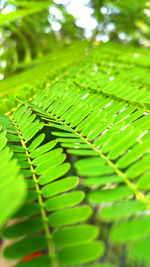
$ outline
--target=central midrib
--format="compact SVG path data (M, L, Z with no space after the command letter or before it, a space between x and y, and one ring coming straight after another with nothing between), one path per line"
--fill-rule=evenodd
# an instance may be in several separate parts
M32 177L34 182L35 182L35 189L37 193L39 206L40 206L42 221L43 219L45 233L47 241L48 247L48 254L51 260L51 262L50 266L55 267L59 267L58 260L57 262L57 257L55 252L55 248L54 244L52 240L52 236L50 231L50 227L49 227L47 214L45 209L45 205L42 197L40 188L38 182L38 180L36 176L30 155L28 151L28 149L25 143L21 132L15 121L10 117L9 117L13 123L19 136L22 147L25 149L25 153L27 156L28 162L30 166L30 169L32 173Z
M88 144L91 149L97 152L101 158L104 158L108 165L112 167L117 175L121 176L123 180L126 184L133 192L137 199L138 199L143 203L145 204L147 209L150 210L150 202L145 196L142 192L140 192L135 184L130 181L129 177L118 168L116 164L115 164L104 154L103 154L101 150L97 149L95 145L91 143L84 137L69 125L56 116L52 115L53 114L46 112L44 109L43 111L45 114L46 115L52 118L57 122L57 121L60 122L66 126L70 128L71 131L77 135L80 139L84 140L85 143ZM49 126L48 123L47 126Z

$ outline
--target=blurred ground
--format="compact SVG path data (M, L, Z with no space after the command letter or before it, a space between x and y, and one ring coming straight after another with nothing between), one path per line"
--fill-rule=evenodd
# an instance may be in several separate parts
M8 242L10 241L5 240L1 246L0 244L0 267L10 267L14 266L15 262L16 261L9 261L3 258L2 255L2 248L10 243Z

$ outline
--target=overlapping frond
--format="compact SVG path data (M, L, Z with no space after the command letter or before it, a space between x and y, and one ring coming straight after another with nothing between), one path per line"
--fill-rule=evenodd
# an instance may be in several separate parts
M71 89L67 90L63 89L63 84L58 83L55 87L51 88L38 96L30 106L34 110L38 113L45 122L47 126L58 129L51 133L57 137L57 142L59 142L63 148L67 149L67 153L73 155L77 155L82 158L75 162L75 166L84 186L90 189L88 197L88 202L95 206L103 205L103 209L98 212L98 218L105 222L119 221L119 228L115 225L109 238L116 242L120 242L119 232L122 230L122 244L127 242L126 238L128 235L128 244L137 238L144 246L144 242L140 239L147 237L149 233L149 228L143 232L137 231L133 237L126 232L131 231L134 226L134 219L130 222L120 224L120 220L125 220L132 215L138 216L140 228L142 228L148 224L149 218L147 214L150 208L150 203L148 191L149 187L149 165L150 159L149 150L150 142L149 127L150 115L145 113L144 109L129 104L125 101L120 101L112 99L99 94L92 94L85 90ZM134 252L134 242L132 245L132 256L138 256ZM137 258L144 259L145 253L142 252ZM145 246L147 246L147 240L145 240Z
M127 266L144 263L148 266L150 259L149 237L150 233L150 197L149 193L150 187L150 126L148 77L148 60L143 61L145 54L137 49L135 58L133 49L127 51L119 45L121 53L117 51L117 45L107 45L101 48L102 53L98 54L99 48L95 49L86 56L86 60L74 67L60 80L50 85L52 79L47 77L38 94L35 88L31 94L34 99L31 103L22 99L29 98L20 96L17 101L24 104L13 113L8 116L1 115L0 124L3 130L2 137L6 146L13 152L12 157L16 158L21 169L19 173L24 176L28 186L28 192L25 202L21 208L14 216L17 222L5 228L3 232L3 237L17 240L4 249L4 253L6 257L19 260L17 266L59 266L75 266L112 267L108 261L118 266L108 251L119 247L122 254L126 253ZM26 262L20 259L37 252L41 252L41 256ZM143 81L135 77L134 69L139 72L139 77L143 77ZM132 66L131 71L127 73L129 60ZM5 106L3 110L7 110L15 104ZM113 65L109 65L108 58L112 59ZM65 71L68 65L64 63ZM122 52L126 51L126 58ZM102 240L106 241L104 247Z
M72 84L73 81L78 88L88 89L91 91L96 91L103 94L104 96L109 97L121 101L126 101L132 105L136 105L145 109L150 109L150 104L149 87L150 83L149 74L149 64L150 58L149 51L147 50L136 49L131 47L127 47L123 45L111 44L106 44L96 48L88 55L85 62L80 64L73 70L71 75L68 78Z

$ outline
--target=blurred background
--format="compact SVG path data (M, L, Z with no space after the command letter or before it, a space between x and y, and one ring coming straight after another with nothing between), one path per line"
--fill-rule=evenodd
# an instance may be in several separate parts
M25 0L0 0L0 81L14 72L22 69L31 64L34 60L39 58L60 46L66 46L73 42L80 40L81 41L87 40L91 44L98 44L102 42L106 43L110 41L117 42L139 46L150 47L150 1L142 0L90 0Z

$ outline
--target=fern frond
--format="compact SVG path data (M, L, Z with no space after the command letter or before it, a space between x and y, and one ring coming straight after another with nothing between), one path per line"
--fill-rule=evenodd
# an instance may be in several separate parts
M30 68L25 70L20 73L16 74L1 81L0 96L1 100L0 101L0 112L3 113L9 112L13 108L17 106L17 102L16 98L19 97L25 100L27 100L31 97L35 96L38 92L48 87L67 73L70 67L78 62L80 58L85 52L85 44L81 44L77 43L76 45L69 47L66 51L66 48L51 52L51 53L37 60L33 60L30 65L26 65ZM75 51L79 51L76 53L75 55ZM74 55L72 58L72 53ZM40 81L39 79L40 76Z
M140 266L143 261L148 267L150 260L149 234L150 206L149 187L150 170L149 166L150 158L150 125L148 80L148 60L146 61L144 52L148 58L150 53L139 51L139 57L132 56L135 51L120 46L121 52L117 50L117 45L101 45L102 54L97 47L86 55L86 60L72 68L70 72L66 71L68 63L64 63L60 66L56 66L54 77L46 77L43 69L38 66L34 69L38 73L31 72L27 78L31 78L31 73L40 77L43 82L31 90L27 82L27 95L22 97L22 88L16 102L11 103L11 97L8 104L5 97L6 106L2 103L3 112L19 103L24 104L13 113L9 112L8 117L0 115L0 124L7 133L6 137L8 141L6 145L13 153L13 157L16 158L21 169L20 173L24 176L28 186L28 194L22 208L12 217L17 219L16 223L4 229L3 236L7 238L19 238L4 250L5 256L18 260L17 266L55 266L69 266L84 265L88 267L92 261L94 266L110 266L98 263L107 261L107 251L117 247L127 251L127 264ZM29 263L20 260L28 255L39 251L43 254L41 257L32 259ZM71 49L67 57L70 63L75 61L75 57L70 58ZM65 77L56 82L58 75L57 70ZM134 67L139 73L139 79L135 79ZM105 249L101 241L107 239ZM32 94L33 102L26 101ZM133 67L129 72L128 60ZM82 46L77 57L83 51ZM100 233L95 225L100 226ZM113 66L109 65L111 59Z
M143 228L145 223L145 232L135 233L136 238L140 241L136 244L147 244L147 241L142 241L142 238L148 237L149 231L147 225L149 220L148 216L144 217L150 209L150 203L149 196L147 192L149 188L149 164L150 160L149 149L150 138L149 133L149 121L150 115L145 113L144 109L137 106L133 106L124 100L120 101L100 95L90 93L84 90L68 89L70 90L60 89L60 82L56 91L57 85L42 93L33 101L34 105L29 104L30 108L36 111L41 117L43 121L47 121L46 126L56 128L57 132L52 132L57 138L57 142L60 142L61 146L65 148L69 154L73 154L81 156L86 156L86 159L81 159L75 163L78 174L83 180L83 185L91 189L88 196L88 202L94 205L104 205L103 209L98 212L98 217L103 221L125 220L132 215L139 217L139 228ZM134 253L134 245L132 236L128 235L128 231L132 231L134 223L134 218L131 222L118 224L112 231L110 238L113 242L120 242L121 235L119 236L120 231L122 231L122 242L127 243L126 236L128 236L128 246L132 245L133 258L148 260L148 256L144 257L144 253L140 252L140 256ZM105 203L109 203L110 207L105 207Z
M2 235L7 238L21 238L21 240L15 242L5 248L3 253L5 257L18 260L32 253L40 251L48 251L47 256L42 256L37 264L40 266L71 266L76 264L80 264L92 261L98 258L103 252L103 244L94 240L100 231L94 226L86 224L75 225L84 222L92 215L92 208L88 205L82 204L84 197L84 192L76 189L80 180L76 177L65 176L70 168L70 163L65 162L66 157L61 148L55 148L58 141L54 140L47 143L43 144L44 134L40 135L31 142L34 136L43 128L44 124L38 120L27 106L22 106L15 111L12 117L6 119L6 126L5 123L5 116L3 120L3 127L7 129L9 138L12 139L12 132L7 121L14 125L15 144L8 145L13 152L14 150L14 155L18 160L29 187L28 194L25 202L21 209L15 214L13 218L20 219L21 217L21 222L14 223L13 225L6 227ZM16 266L26 266L26 263L21 262ZM34 264L37 262L35 258L31 263ZM42 230L46 233L44 235L40 234ZM57 229L51 233L51 229ZM88 250L88 256L86 253Z

